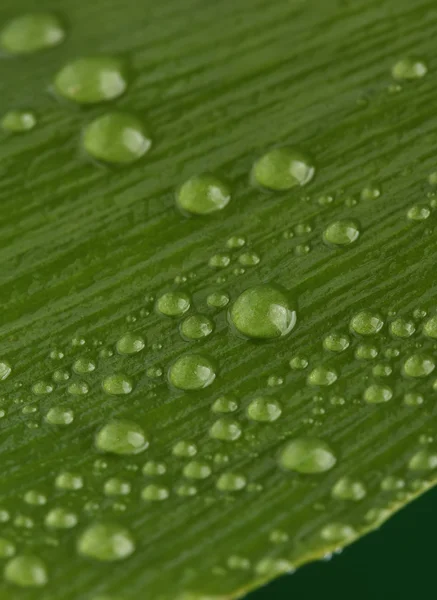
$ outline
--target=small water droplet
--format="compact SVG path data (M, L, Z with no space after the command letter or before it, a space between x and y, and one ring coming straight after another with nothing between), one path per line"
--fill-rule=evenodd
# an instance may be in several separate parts
M205 479L209 477L212 471L210 466L206 463L201 462L197 461L191 461L184 466L183 473L184 476L190 479Z
M394 79L402 81L405 80L413 80L423 78L426 74L428 70L427 65L423 61L416 58L410 57L405 57L407 58L400 59L393 67L391 72Z
M45 585L48 580L47 570L44 562L39 557L32 555L19 555L9 560L4 569L4 577L7 582L12 583L21 587L40 587Z
M34 394L39 395L46 395L52 393L53 389L53 387L50 383L43 381L38 381L32 386L32 390Z
M313 474L325 472L333 468L337 461L335 454L327 443L320 439L311 437L301 437L288 442L279 455L279 465L286 470L290 470L305 474Z
M323 366L316 366L311 372L308 376L307 381L309 385L314 386L329 386L333 384L337 379L337 374L334 369Z
M134 333L126 333L117 341L116 348L119 354L125 355L129 355L137 353L141 351L145 346L145 342L142 336Z
M360 232L358 224L354 221L350 220L340 220L330 224L323 233L323 239L328 245L337 246L345 246L351 244L358 239Z
M180 457L187 458L195 456L197 453L197 446L192 442L184 440L180 440L180 441L176 443L173 447L172 451L173 455Z
M119 455L134 455L142 452L148 447L149 443L143 429L134 422L126 420L115 420L108 423L101 428L96 435L95 440L95 445L99 451L113 453Z
M0 37L0 46L7 52L13 54L28 54L59 45L65 39L66 33L65 28L58 17L51 13L42 12L40 13L30 13L15 18L6 25L1 32Z
M362 200L367 201L375 200L381 196L381 190L380 186L374 183L372 183L367 186L363 188L360 195Z
M272 543L277 544L286 543L289 539L289 537L287 533L281 530L274 530L270 533L269 537L269 541Z
M15 555L15 549L16 551L14 544L8 540L4 538L0 538L0 558L9 558Z
M405 486L405 481L399 477L393 476L387 476L382 480L381 485L381 489L384 491L395 491L402 490Z
M206 300L209 307L218 309L223 308L227 306L230 300L229 295L224 292L217 291L209 294Z
M107 480L104 485L104 491L105 495L110 496L128 495L131 491L131 487L130 483L119 478L114 477Z
M423 326L423 333L427 336L434 339L437 339L437 316L433 316L426 321ZM0 380L1 378L1 371L0 373Z
M391 387L375 384L373 384L366 388L364 395L364 399L367 403L372 404L376 404L385 403L391 400L393 393Z
M235 398L231 396L222 396L215 400L212 406L212 411L216 413L230 413L235 412L238 408L238 404Z
M189 310L191 303L190 298L186 293L178 291L171 291L166 293L165 293L159 297L156 303L156 310L161 314L170 317L180 317Z
M430 216L431 212L428 206L419 204L416 204L409 208L407 212L407 218L411 221L424 221Z
M61 383L66 381L70 378L70 374L67 370L63 369L59 369L55 371L54 372L52 376L53 381L56 382Z
M323 341L323 346L327 351L338 353L343 351L347 349L350 344L350 340L348 336L344 334L338 333L331 333L326 336Z
M260 263L260 259L259 255L254 252L248 252L241 254L238 258L239 263L244 266L255 266Z
M73 367L73 371L79 374L85 374L90 373L94 371L96 367L95 363L87 357L80 357L74 362Z
M378 314L370 312L365 310L358 313L351 318L350 325L351 330L357 334L366 336L369 335L373 335L379 332L382 328L384 323L382 319Z
M303 357L299 356L294 356L289 362L289 366L294 370L304 370L308 365L309 364L307 359Z
M168 373L168 377L169 381L175 388L186 391L202 389L211 385L216 377L216 368L209 359L199 354L187 354L178 358L171 366Z
M355 529L349 525L341 523L330 523L324 527L321 531L321 537L325 540L331 542L343 542L352 539L358 535Z
M197 493L197 489L194 485L188 484L180 484L175 490L176 494L181 497L191 497L196 495Z
M214 423L210 429L210 435L212 438L224 441L234 441L241 437L242 432L240 424L236 420L225 417L219 419Z
M391 375L392 374L392 370L391 366L384 364L378 364L373 367L372 372L376 377L387 377Z
M218 490L225 492L230 492L243 490L245 488L247 481L243 475L236 473L226 472L221 474L217 481L216 486Z
M262 187L271 190L280 191L290 189L298 185L303 186L310 182L313 178L315 173L315 166L313 160L306 154L294 148L288 147L283 147L271 150L255 162L252 171L252 176L255 182Z
M72 423L74 419L74 414L71 409L67 409L63 407L52 407L48 412L45 418L47 422L53 425L68 425Z
M144 475L153 476L158 476L163 475L167 472L166 466L164 463L153 461L148 461L143 467L142 471Z
M295 567L288 560L281 558L265 558L258 562L255 568L256 573L264 577L274 577L281 574L287 573L291 573L295 571Z
M24 496L24 501L28 504L36 506L41 506L46 504L47 500L46 496L43 494L39 492L34 490L29 490L31 491L26 492Z
M246 238L242 236L232 236L227 240L226 244L227 248L232 249L239 249L243 247L246 243Z
M201 174L190 178L179 188L176 194L176 203L180 210L184 213L192 215L207 215L222 210L227 206L231 199L231 193L229 188L226 183L214 175L208 174Z
M161 501L167 499L169 496L169 490L164 486L156 484L150 484L142 489L141 495L142 499L148 501Z
M226 254L215 254L209 259L208 264L210 266L216 268L225 268L230 265L231 260L230 256Z
M57 476L55 482L55 486L60 489L72 491L78 490L83 487L83 478L79 475L75 473L67 472L63 472Z
M234 570L246 570L250 569L251 564L249 559L236 555L232 555L228 558L227 563L227 565L229 569Z
M83 145L86 152L94 159L108 163L121 164L131 163L142 157L151 148L151 141L141 121L136 117L130 114L121 112L113 112L102 115L93 120L85 129L83 137Z
M210 318L201 314L196 314L188 317L183 320L180 326L180 332L183 338L190 341L201 339L208 336L213 332L214 324Z
M410 377L415 378L425 377L432 373L435 368L435 364L431 356L429 356L422 354L413 354L405 360L403 367L404 374Z
M345 476L338 480L332 489L332 496L337 499L344 500L358 501L362 499L366 496L366 488L360 480Z
M423 404L424 403L424 399L422 395L416 392L410 392L405 394L404 399L404 403L408 406L419 406Z
M280 416L282 412L282 408L279 402L275 399L269 396L260 396L251 401L247 408L247 414L250 419L257 422L272 422L277 420Z
M390 324L390 331L395 337L406 338L410 337L415 331L415 326L413 322L400 318L398 318L391 323Z
M12 370L12 368L9 362L5 360L0 360L0 381L2 381L8 378Z
M437 466L437 453L429 449L424 449L417 452L410 460L408 464L408 468L413 471L427 471L435 469Z
M32 130L35 126L37 122L35 114L33 112L26 110L9 110L4 116L1 122L1 126L3 130L8 131L14 133L21 133Z
M117 374L109 375L103 380L102 385L104 391L110 395L123 395L128 394L132 391L133 387L131 379L123 374L119 373Z
M50 528L55 529L69 529L74 527L78 524L78 519L76 514L66 509L62 508L54 508L48 512L45 518L45 525Z
M124 559L131 555L135 549L135 544L132 536L128 529L116 524L95 524L88 527L80 536L77 543L77 551L81 555L102 561L115 561Z
M85 395L88 393L89 389L88 385L86 382L82 381L75 381L70 384L67 389L68 389L68 393L75 396L80 396Z

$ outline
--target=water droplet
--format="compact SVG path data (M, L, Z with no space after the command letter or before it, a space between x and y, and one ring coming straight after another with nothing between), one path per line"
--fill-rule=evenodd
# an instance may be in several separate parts
M197 489L194 485L188 484L180 484L175 490L176 494L181 497L191 497L196 495L197 493Z
M437 339L437 316L434 316L430 318L424 323L423 329L423 333L427 336L434 339ZM0 380L1 378L1 365L0 367Z
M242 475L237 473L227 472L221 474L217 481L216 486L218 490L225 492L239 491L245 488L247 482L246 478Z
M9 560L4 569L4 577L7 582L12 583L21 587L39 587L43 586L47 583L48 579L45 563L39 558L33 555L20 555Z
M382 480L381 485L381 489L384 491L397 491L403 489L405 486L405 481L399 477L391 476L387 476Z
M212 411L216 413L230 413L235 412L238 408L238 404L235 398L230 396L222 396L215 400L212 406Z
M216 254L211 257L208 262L209 266L216 268L223 268L227 267L230 263L231 259L229 255L223 254Z
M395 337L406 338L410 337L415 331L415 326L413 322L400 318L390 323L390 331Z
M356 347L355 356L356 358L362 360L371 360L377 357L378 351L376 347L370 344L361 344Z
M364 485L360 480L354 479L350 477L345 476L338 480L336 484L332 487L332 497L342 500L347 500L358 501L362 499L366 496L366 489Z
M378 364L373 367L372 372L375 376L380 377L386 377L390 376L392 372L392 368L388 365L382 364Z
M29 490L31 491L26 492L24 496L24 501L28 504L36 506L40 506L45 505L47 501L46 496L37 491L33 490Z
M83 139L83 147L89 155L97 160L109 163L120 164L132 163L142 157L151 148L151 141L141 121L136 117L127 113L119 112L112 112L96 118L85 129Z
M407 212L407 218L411 221L424 221L430 216L431 212L427 205L422 205L418 204L411 207Z
M289 366L294 370L304 370L308 365L309 364L307 359L303 357L298 356L294 356L289 362Z
M246 241L245 237L241 236L232 236L227 240L226 244L227 248L232 249L239 249L243 247L246 243Z
M158 462L154 461L149 461L144 465L142 470L143 474L150 476L157 476L164 475L166 472L166 465L163 463Z
M5 523L9 521L10 517L9 513L5 509L1 509L0 507L0 523Z
M374 183L369 184L369 185L362 189L361 194L361 199L365 201L368 201L375 200L381 196L381 190L380 186Z
M390 387L376 384L372 384L365 390L364 395L364 399L367 403L372 404L377 404L387 402L392 399L393 393Z
M211 467L206 463L195 461L191 461L185 465L183 471L183 475L188 478L193 479L205 479L209 477L211 473Z
M74 412L70 409L66 409L62 407L52 407L48 412L45 418L47 422L53 425L68 425L72 423L74 419Z
M334 369L323 366L317 366L312 370L307 379L307 382L312 386L329 386L333 384L337 379L337 374Z
M127 87L127 80L123 63L117 58L101 56L95 57L81 58L67 64L57 73L54 83L57 93L68 99L81 104L92 104L114 99L122 95Z
M404 404L408 405L409 406L419 406L423 404L424 403L424 399L422 395L416 392L409 392L411 393L406 393L404 397Z
M31 130L35 127L37 121L34 113L30 111L26 110L9 110L4 116L1 122L1 127L6 131L14 133L20 133L25 132Z
M214 324L210 318L201 314L197 314L188 317L181 322L180 329L182 337L188 340L197 340L209 336L213 332Z
M109 375L103 380L102 385L105 392L111 395L121 395L128 394L132 391L133 387L131 379L123 374L119 373L117 374Z
M423 377L427 376L432 373L435 367L435 364L431 356L420 354L412 354L404 363L403 368L405 375L415 378Z
M15 555L15 549L16 551L14 544L8 540L4 538L0 538L0 558L9 558Z
M325 540L331 542L343 542L352 539L358 535L355 529L349 525L341 523L330 523L324 527L321 531L321 537Z
M246 570L250 569L251 564L249 559L239 556L235 555L231 555L228 559L227 561L227 565L229 569L234 570Z
M241 254L238 259L239 263L244 266L255 266L259 263L261 259L260 259L259 255L253 252L247 252L242 254Z
M95 444L98 450L105 452L113 453L119 455L134 455L142 452L148 447L149 443L145 434L142 428L134 422L126 420L115 420L108 423L101 428L96 435L95 440Z
M187 458L195 456L197 453L197 446L193 443L189 441L183 440L178 441L173 447L172 452L175 456Z
M50 383L43 381L38 381L32 386L32 390L34 394L39 395L45 395L49 394L53 391L53 387Z
M12 370L12 368L9 362L5 360L0 360L0 382L8 378Z
M268 396L254 398L247 407L247 414L250 420L261 422L272 422L277 420L280 416L282 412L282 408L279 402L275 399Z
M224 441L235 441L241 436L242 432L240 425L238 421L225 417L219 419L214 423L210 429L210 434L213 438Z
M184 213L195 215L207 215L222 210L227 206L231 199L231 194L230 190L224 181L213 175L209 174L203 174L189 178L180 188L176 194L176 202L180 210Z
M287 533L283 531L279 530L274 530L270 533L269 537L269 541L272 543L277 544L286 543L289 539L289 537Z
M120 479L115 477L107 480L104 485L104 491L105 495L109 496L128 495L131 490L131 486L129 482Z
M88 385L86 382L82 381L75 381L70 384L67 389L68 389L68 393L75 396L80 396L85 395L88 393L89 389Z
M74 362L73 366L73 370L78 374L85 374L90 373L94 371L96 367L95 363L87 357L80 357Z
M70 373L66 370L62 369L58 369L53 373L52 378L54 382L58 382L61 383L67 381L70 377Z
M351 330L357 334L362 335L373 335L379 332L382 328L384 323L382 319L378 314L370 312L365 310L358 313L351 319L350 324Z
M163 486L156 484L149 484L141 491L141 496L143 500L152 501L161 501L167 499L169 496L169 492L167 488Z
M168 376L169 381L175 388L188 391L202 389L212 384L216 377L216 369L212 362L207 358L199 354L187 354L178 358L169 369Z
M307 155L294 148L286 147L272 149L255 162L252 171L252 177L257 184L264 188L277 191L286 190L290 189L298 185L304 186L313 179L315 172L314 161Z
M207 296L206 300L208 305L212 308L218 308L216 309L224 308L228 304L230 299L228 294L224 292L214 292Z
M328 245L341 246L349 245L358 239L360 232L358 224L354 221L350 220L342 220L331 223L323 233L323 239Z
M74 527L78 524L78 519L75 513L73 513L66 509L62 508L54 508L46 515L45 520L45 525L50 528L57 529L69 529Z
M191 302L188 295L179 291L172 291L163 294L158 299L156 303L156 308L159 313L169 317L180 317L189 310Z
M294 566L288 560L281 558L265 558L258 562L255 569L257 574L261 575L265 577L274 577L281 574L286 573L291 573L295 571Z
M60 489L73 491L81 489L83 486L83 480L81 476L77 474L69 472L63 472L57 476L55 482L55 486Z
M126 355L134 354L140 352L145 346L145 341L140 335L132 333L125 333L117 342L116 347L119 354Z
M31 13L20 16L10 21L2 30L0 36L0 45L6 51L12 54L24 54L31 53L56 46L64 40L66 34L65 29L58 17L53 14L41 12L42 13Z
M134 541L130 532L126 529L116 524L94 524L87 528L80 536L77 543L77 549L79 554L102 561L113 561L125 559L133 553L135 549Z
M397 80L412 80L419 79L425 76L428 70L426 64L421 60L415 58L407 57L400 60L393 66L392 71L392 77Z
M347 335L338 333L331 333L326 336L323 341L323 347L328 351L337 353L345 350L349 347L350 343L349 337Z
M437 466L437 453L434 452L428 449L424 449L417 452L410 460L408 464L408 468L413 471L426 471L435 469Z
M246 337L257 339L274 339L288 335L296 324L296 313L284 292L275 286L267 285L260 285L246 290L237 298L230 310L229 319L237 331Z
M286 446L282 449L279 455L279 462L280 466L287 470L290 470L305 474L311 474L322 473L331 469L336 464L337 460L335 455L329 445L321 439L309 437L301 437L288 442Z

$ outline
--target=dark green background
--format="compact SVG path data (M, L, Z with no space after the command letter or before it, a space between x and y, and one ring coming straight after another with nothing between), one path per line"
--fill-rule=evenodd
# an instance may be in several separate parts
M437 497L437 488L427 493L394 516L377 531L368 535L329 560L310 564L298 570L295 574L282 577L250 595L247 600L313 599L358 600L410 600L425 597L431 600L435 598L436 570Z

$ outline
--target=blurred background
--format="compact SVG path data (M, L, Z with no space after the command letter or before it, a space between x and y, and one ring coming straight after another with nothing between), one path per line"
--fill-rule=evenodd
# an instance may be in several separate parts
M275 600L290 599L309 600L322 598L340 600L411 600L422 597L434 597L436 573L437 489L430 491L394 516L377 531L368 535L329 560L310 564L300 569L294 574L282 577L248 596L246 600Z

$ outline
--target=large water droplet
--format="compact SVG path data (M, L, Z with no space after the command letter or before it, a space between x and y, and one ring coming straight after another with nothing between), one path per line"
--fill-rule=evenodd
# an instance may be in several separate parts
M282 408L279 402L274 398L267 396L254 398L247 407L247 415L251 420L259 422L272 422L278 419L282 412Z
M429 356L422 354L414 354L408 357L404 363L403 368L405 375L415 378L425 377L432 373L435 368L435 363L431 356Z
M176 203L181 210L186 213L196 215L207 215L223 209L227 206L231 198L231 194L227 185L216 176L209 174L201 174L203 175L194 176L187 180L178 190L176 196Z
M40 12L42 13L31 13L23 15L12 20L2 29L0 36L0 45L6 51L12 54L24 54L31 53L58 45L64 40L66 34L64 26L56 15L49 13Z
M156 310L163 315L170 317L180 317L189 310L191 304L190 297L186 293L178 291L164 293L164 294L159 297L156 303Z
M289 442L281 451L279 455L279 462L280 466L287 470L290 470L305 474L312 474L321 473L330 470L337 462L336 456L328 444L321 439L309 437L297 438Z
M168 376L169 382L175 387L182 390L198 390L207 387L212 384L216 377L216 369L212 362L207 358L199 354L187 354L178 358L169 369Z
M131 555L135 550L135 546L133 538L130 532L125 528L115 524L94 524L87 528L80 536L77 543L77 549L79 554L102 561L115 561L124 559Z
M95 57L81 58L67 64L57 73L54 83L57 93L66 98L81 104L92 104L115 99L124 93L127 87L127 80L123 62L113 57L101 56Z
M415 331L415 326L413 322L400 318L398 318L391 323L390 324L390 331L395 337L406 338L410 337Z
M48 579L45 563L39 558L33 555L20 555L11 559L6 565L4 571L4 576L5 580L21 587L39 587L43 586L47 583Z
M359 226L355 221L349 220L341 220L332 223L326 228L323 234L323 239L327 244L335 246L345 246L350 244L357 240L360 234Z
M365 310L358 313L351 319L350 324L351 330L360 335L373 335L379 332L382 328L384 323L382 319L378 314L370 312Z
M149 443L143 430L140 426L133 422L125 420L114 420L101 428L96 435L95 440L96 447L101 451L112 453L119 455L134 455L142 452L148 447Z
M136 117L130 114L121 112L114 112L98 117L87 126L84 132L83 145L87 153L92 157L100 161L117 164L131 163L142 157L151 148L151 141L141 121Z
M298 185L304 186L311 181L315 173L315 167L311 158L306 154L294 148L286 147L271 150L255 162L252 171L252 175L255 182L259 185L267 189L278 191L290 189Z
M260 285L245 290L236 300L230 310L229 315L230 321L237 331L246 337L257 339L273 339L285 336L293 329L296 323L296 311L283 291L273 285Z

